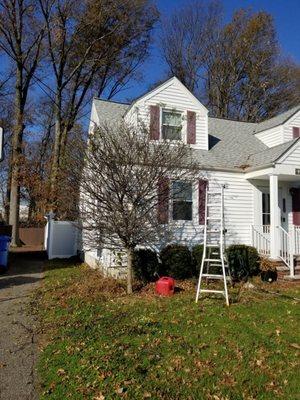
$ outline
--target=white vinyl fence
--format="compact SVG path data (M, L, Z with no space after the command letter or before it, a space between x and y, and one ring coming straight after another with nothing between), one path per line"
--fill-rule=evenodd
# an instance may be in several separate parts
M79 230L75 222L65 221L54 221L50 214L45 230L45 249L47 252L49 259L60 258L69 258L73 256L77 255L78 246L79 238Z

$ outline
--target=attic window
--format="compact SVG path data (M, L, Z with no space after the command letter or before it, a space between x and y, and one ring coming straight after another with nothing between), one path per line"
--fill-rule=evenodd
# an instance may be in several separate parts
M163 139L172 140L181 140L182 138L182 128L181 121L182 123L181 113L172 111L164 110L162 110L162 125L161 130Z
M298 127L293 127L293 137L294 139L300 137L300 128Z

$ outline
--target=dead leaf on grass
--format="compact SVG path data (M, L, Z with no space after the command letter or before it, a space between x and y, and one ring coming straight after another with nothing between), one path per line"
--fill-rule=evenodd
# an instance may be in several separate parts
M65 370L61 368L57 370L57 375L62 376L66 374Z
M300 350L300 345L296 343L291 343L290 346L296 349Z

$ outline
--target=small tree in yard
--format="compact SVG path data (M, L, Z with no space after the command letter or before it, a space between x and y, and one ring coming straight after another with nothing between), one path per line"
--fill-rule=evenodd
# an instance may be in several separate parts
M124 123L113 127L107 125L99 127L94 131L83 154L76 154L85 160L83 168L77 168L81 178L81 219L84 232L83 243L91 248L111 247L122 247L126 250L127 258L127 292L132 294L132 263L134 251L137 246L147 246L155 244L162 238L171 237L172 231L171 224L166 224L169 210L168 206L169 202L170 179L175 180L191 180L197 173L197 168L192 156L192 151L189 146L179 143L149 141L149 133L145 127L135 128ZM77 166L82 165L79 161L74 160Z

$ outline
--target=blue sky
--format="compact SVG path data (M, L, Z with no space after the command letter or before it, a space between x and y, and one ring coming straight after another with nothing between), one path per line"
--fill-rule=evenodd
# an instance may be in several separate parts
M300 63L300 0L223 0L224 16L226 22L230 19L235 10L242 8L251 8L255 11L265 11L269 13L273 16L278 35L278 40L285 55L289 56ZM164 65L156 48L154 43L151 47L151 55L145 64L142 68L143 76L143 81L138 83L134 83L116 97L116 100L124 101L136 97L145 91L152 84L159 80L164 74ZM157 0L156 2L162 15L166 15L176 8L184 5L188 0ZM157 29L154 35L157 36Z

